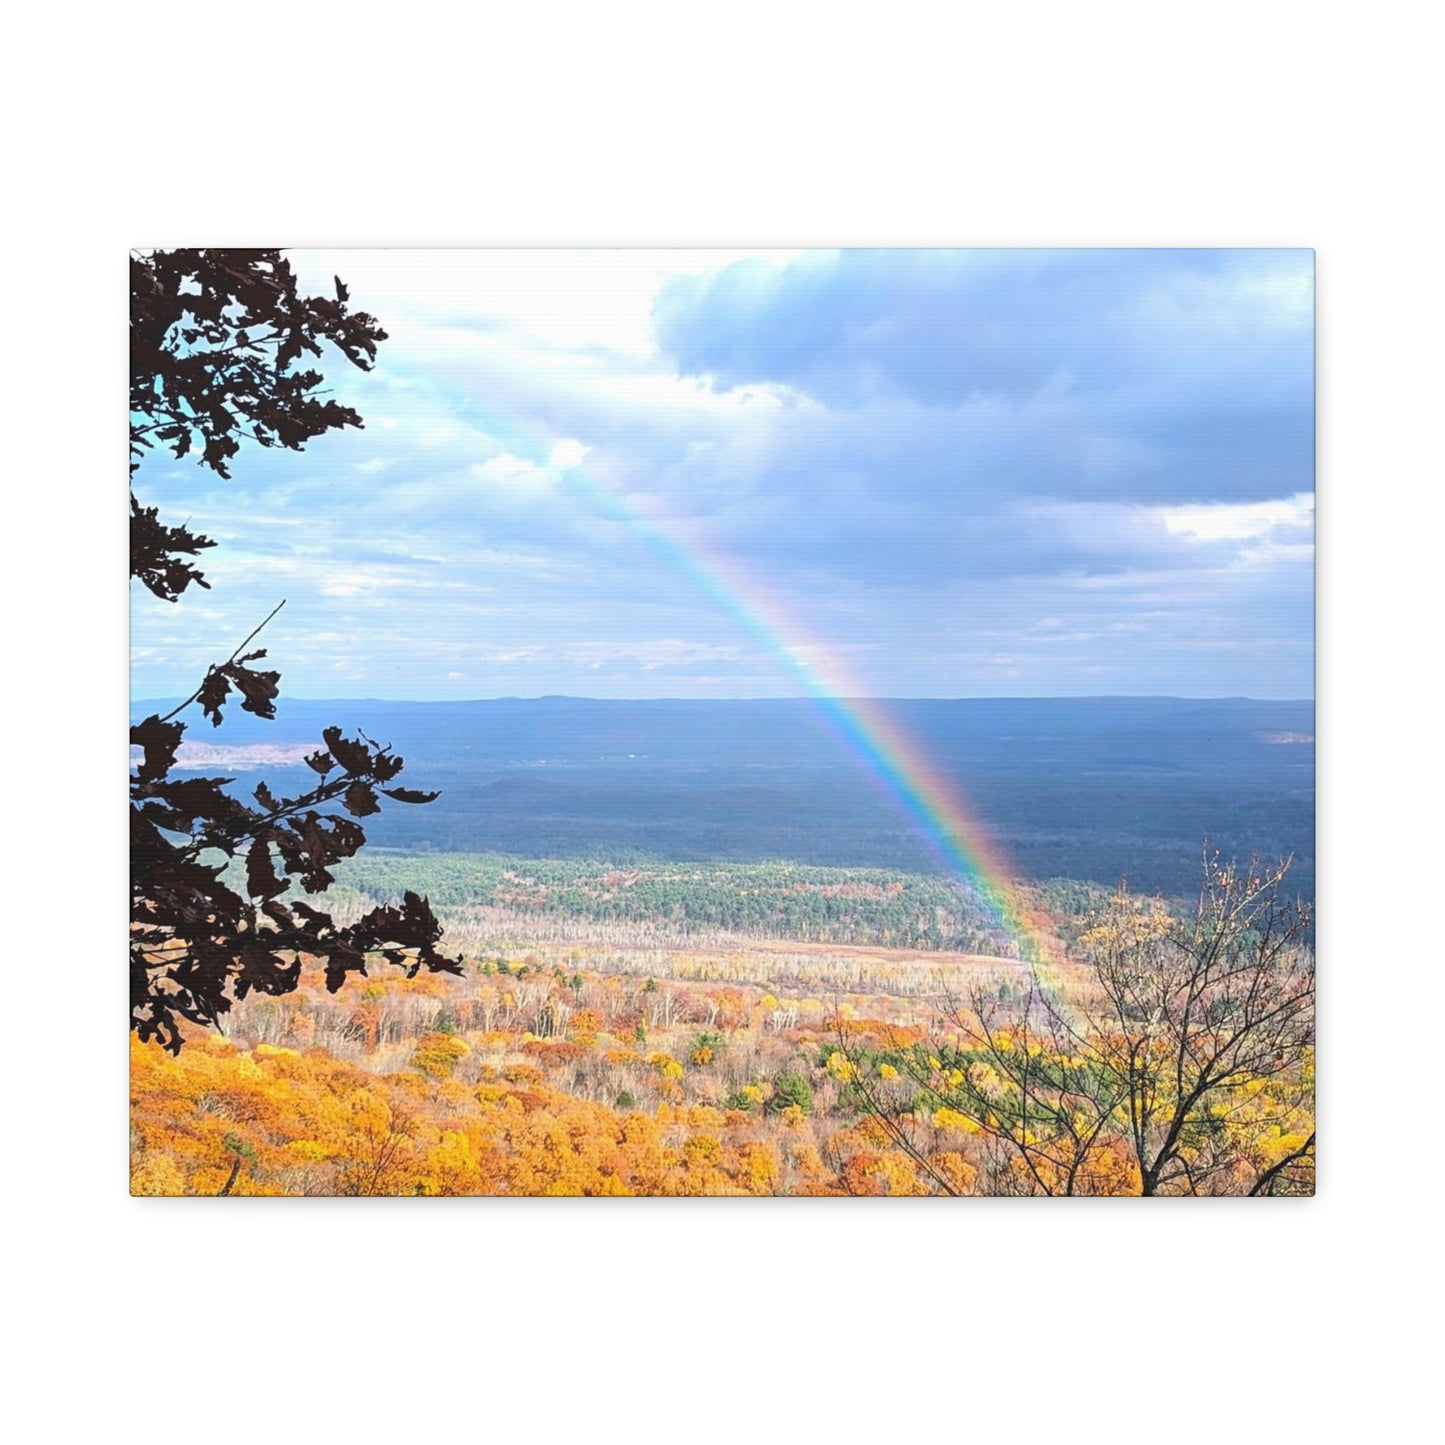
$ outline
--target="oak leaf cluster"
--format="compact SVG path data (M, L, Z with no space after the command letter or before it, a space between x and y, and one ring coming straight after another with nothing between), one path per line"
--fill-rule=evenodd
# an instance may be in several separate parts
M211 1026L249 993L281 994L296 988L304 959L321 960L332 990L376 956L408 970L456 971L460 964L437 951L441 929L426 899L411 891L345 925L304 898L326 892L337 861L354 856L366 839L358 820L379 811L380 797L421 804L437 796L396 784L404 760L389 747L331 726L306 761L315 777L312 786L286 796L259 782L246 797L233 790L234 778L180 775L176 761L187 727L177 716L194 706L216 727L232 699L254 716L274 719L280 674L264 667L265 649L246 650L255 632L223 661L212 665L185 703L133 725L129 740L139 755L131 776L130 1010L132 1030L177 1052L183 1044L180 1020ZM277 251L180 249L137 253L131 257L131 468L133 477L147 452L160 446L225 478L242 441L297 450L326 430L363 424L354 410L320 394L322 374L296 363L329 347L366 370L385 334L371 315L349 309L347 287L337 278L334 297L301 295L289 263ZM131 493L131 577L162 601L175 602L189 587L210 585L192 560L215 543L186 526L165 522Z

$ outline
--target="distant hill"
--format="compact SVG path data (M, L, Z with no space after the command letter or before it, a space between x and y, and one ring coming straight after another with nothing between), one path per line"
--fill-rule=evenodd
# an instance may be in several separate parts
M406 756L408 785L443 789L443 797L427 807L392 808L367 823L369 836L379 846L561 857L704 859L788 858L815 864L935 869L940 865L914 819L899 809L808 700L604 701L570 698L433 703L283 699L274 723L232 711L221 729L193 727L187 737L204 750L189 761L209 771L306 776L300 757L332 722L363 731ZM1109 884L1126 874L1137 888L1187 894L1197 882L1198 852L1204 834L1227 853L1294 854L1296 887L1314 891L1314 703L1241 699L1089 698L1067 699L902 700L888 708L962 793L1021 873L1030 878L1074 877ZM157 707L141 700L131 710L137 719Z

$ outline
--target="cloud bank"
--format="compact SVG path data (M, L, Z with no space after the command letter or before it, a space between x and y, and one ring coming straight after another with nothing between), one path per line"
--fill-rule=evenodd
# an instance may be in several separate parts
M747 696L797 692L784 642L833 660L861 689L884 696L1107 693L1313 695L1313 256L1288 251L841 251L730 256L696 252L295 252L302 277L321 289L338 273L391 333L372 374L326 359L327 384L366 418L366 429L317 439L302 453L244 451L229 485L188 464L150 458L136 481L141 498L213 535L212 588L170 608L138 594L133 613L135 695L183 693L284 595L289 602L265 637L293 696L453 697L571 693L600 696Z

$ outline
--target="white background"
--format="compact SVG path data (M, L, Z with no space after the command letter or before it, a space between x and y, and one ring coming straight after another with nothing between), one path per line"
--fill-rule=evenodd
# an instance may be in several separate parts
M4 376L8 441L8 908L5 1149L12 1416L23 1439L81 1439L93 1430L209 1440L512 1437L1172 1439L1408 1438L1437 1424L1427 1387L1437 1369L1439 984L1436 744L1441 293L1437 50L1418 5L1383 3L1349 24L1317 4L930 6L543 6L497 21L426 3L243 9L157 3L87 13L29 8L10 19ZM1273 244L1319 248L1321 1194L1311 1202L1197 1204L944 1202L131 1201L125 1193L123 874L125 252L132 244Z

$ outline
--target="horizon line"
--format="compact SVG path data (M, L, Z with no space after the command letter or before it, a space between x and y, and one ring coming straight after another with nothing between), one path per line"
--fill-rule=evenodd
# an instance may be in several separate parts
M290 692L276 701L329 703L389 703L421 706L527 702L648 703L689 703L810 702L809 695L800 693L694 697L669 695L637 697L620 697L562 693L528 695L506 694L465 698L439 697L388 697L369 695L306 695ZM904 695L880 694L839 694L840 699L893 703L936 702L1079 702L1105 701L1238 702L1316 704L1316 696L1270 697L1239 693L1215 694L1135 693L985 694L959 695L922 694ZM131 706L178 702L183 693L128 698Z

